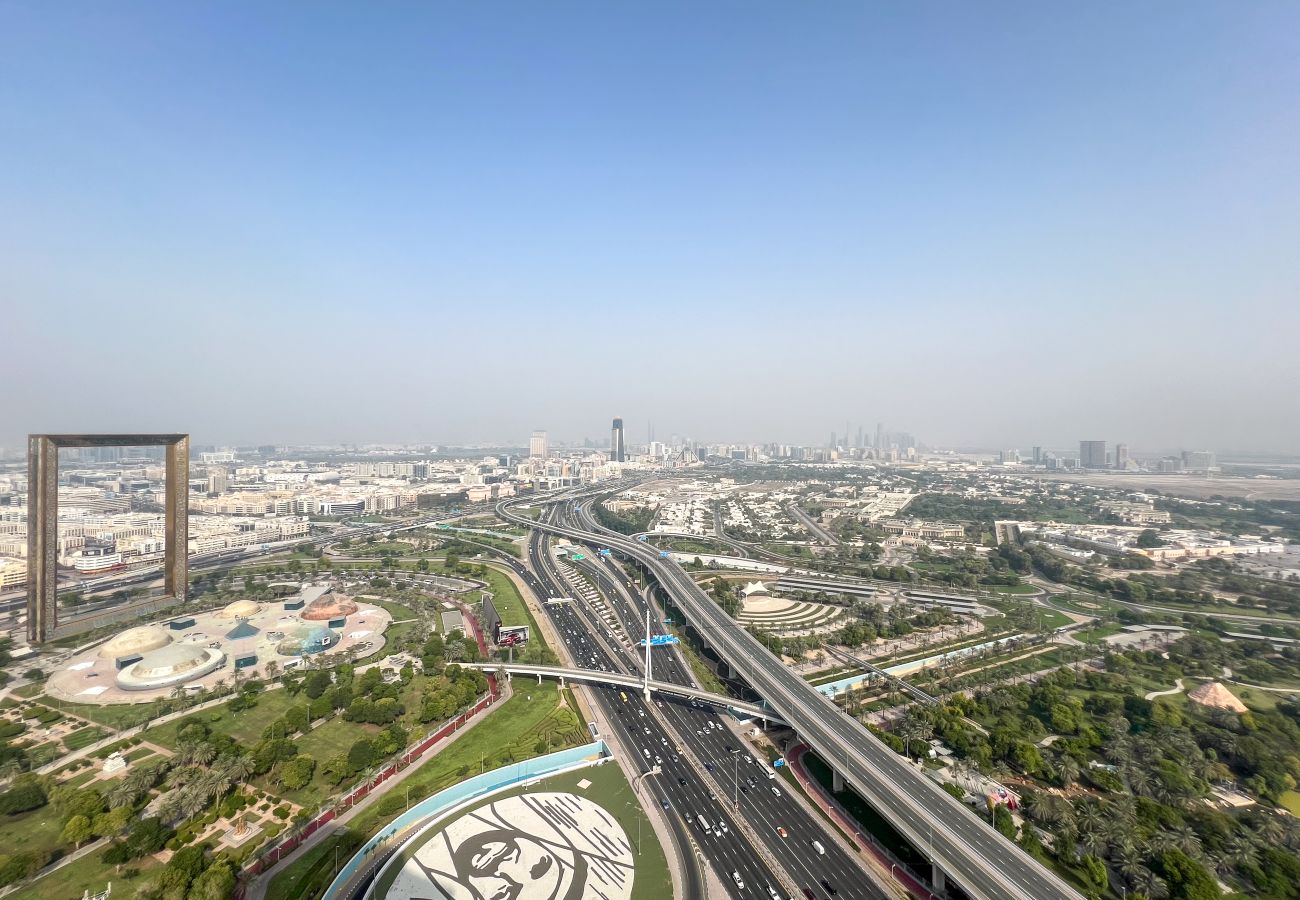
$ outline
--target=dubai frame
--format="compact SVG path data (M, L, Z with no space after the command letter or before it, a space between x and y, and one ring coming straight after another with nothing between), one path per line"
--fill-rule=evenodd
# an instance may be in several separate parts
M138 611L185 601L188 584L188 484L189 434L32 434L28 443L28 638L33 645L131 617ZM129 604L64 623L59 623L57 590L59 449L64 448L111 447L138 447L165 446L165 502L164 597Z

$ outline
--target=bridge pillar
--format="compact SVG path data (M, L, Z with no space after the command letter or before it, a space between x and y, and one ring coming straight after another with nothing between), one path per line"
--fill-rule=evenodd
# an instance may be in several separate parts
M834 793L838 793L844 790L845 785L843 777L839 771L832 769L832 789Z
M565 681L564 676L561 675L559 678L559 685L562 691L565 687Z
M931 883L935 892L941 896L946 896L946 878L942 869L932 862L931 866L932 870Z
M538 685L542 685L542 676L540 673L537 675Z

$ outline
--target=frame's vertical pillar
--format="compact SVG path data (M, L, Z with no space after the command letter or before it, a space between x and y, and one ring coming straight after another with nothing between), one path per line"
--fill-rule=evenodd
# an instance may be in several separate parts
M31 643L43 643L57 626L57 567L58 545L57 505L58 495L58 445L46 435L31 435L29 439L28 464L29 491L27 516L28 524L28 638Z
M164 591L184 603L188 596L188 506L189 436L185 435L166 446L165 550L164 567Z

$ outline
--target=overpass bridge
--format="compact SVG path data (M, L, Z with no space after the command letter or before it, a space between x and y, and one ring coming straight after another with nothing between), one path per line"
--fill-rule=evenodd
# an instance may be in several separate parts
M590 683L611 684L642 691L648 687L650 692L686 698L703 702L770 723L784 725L786 721L772 710L760 704L752 704L712 692L679 684L654 680L647 681L639 676L596 670L545 665L485 663L456 663L463 668L477 669L486 672L499 672L503 670L510 675L522 675Z
M511 511L512 500L498 503L497 514L505 520L575 541L606 547L650 571L701 636L832 769L837 787L847 783L933 864L935 888L944 893L946 877L953 878L967 895L978 900L1079 900L1080 894L963 806L913 764L901 757L798 675L786 667L712 600L678 564L660 558L656 549L596 525L587 508L593 494L555 498L577 525L533 521Z

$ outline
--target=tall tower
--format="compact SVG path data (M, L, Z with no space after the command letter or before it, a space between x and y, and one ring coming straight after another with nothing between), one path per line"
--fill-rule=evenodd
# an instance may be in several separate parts
M882 423L878 423L876 427L876 440L875 445L878 450L884 450L884 431Z
M1088 469L1103 469L1107 467L1106 441L1080 441L1080 467Z
M546 459L549 454L548 436L546 431L542 430L535 430L530 437L529 450L529 454L530 458Z
M1114 465L1115 469L1122 470L1127 469L1130 460L1128 446L1124 443L1117 443L1115 449L1115 454Z
M610 460L614 462L626 462L626 456L623 421L621 417L615 417L612 422L611 435L611 439Z

